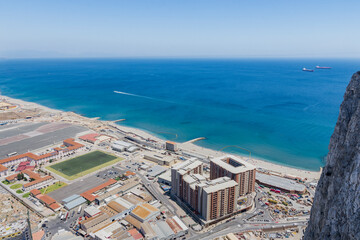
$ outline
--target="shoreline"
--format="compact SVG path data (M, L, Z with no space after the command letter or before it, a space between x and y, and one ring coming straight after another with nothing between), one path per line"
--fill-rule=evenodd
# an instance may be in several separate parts
M87 125L91 130L97 131L93 129L99 128L91 125L97 125L100 123L107 125L111 122L123 131L133 133L146 139L149 138L153 139L159 142L164 142L165 140L145 130L127 126L121 125L121 122L115 123L112 121L100 120L92 118L89 118L73 112L67 112L60 110L50 108L36 103L1 95L1 98L18 105L23 109L32 109L37 108L41 110L45 113L48 113L56 115L61 115L56 117L50 116L51 119L44 119L44 121L48 120L56 121L61 119L61 121L68 121L77 124ZM252 157L249 162L259 168L267 170L271 172L280 174L281 175L291 175L303 178L307 178L309 180L319 180L321 173L321 169L318 171L312 171L303 169L299 169L295 167L287 166L275 163L269 160L265 160ZM193 153L206 156L215 157L231 153L226 153L203 147L197 145L191 141L181 143L175 141L180 149ZM247 161L248 158L238 154L231 154L236 156ZM97 124L93 124L95 120Z

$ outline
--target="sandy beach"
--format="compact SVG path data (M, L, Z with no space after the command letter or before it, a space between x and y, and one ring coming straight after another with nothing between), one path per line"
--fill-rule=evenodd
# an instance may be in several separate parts
M44 116L40 117L39 121L64 121L82 125L96 131L100 128L105 128L109 126L108 121L103 121L91 118L88 118L72 112L65 112L58 110L49 108L45 106L38 104L8 97L6 96L1 96L1 98L9 102L21 106L17 111L32 109L38 109L45 115L49 112L49 116ZM251 157L251 159L236 155L249 162L259 168L273 172L282 175L290 175L302 178L306 178L310 181L319 179L322 171L310 171L284 166L267 161L262 160ZM209 157L217 157L225 154L225 153L202 147L188 141L184 143L177 143L179 148L184 151L202 155ZM125 132L133 133L145 139L152 139L162 143L166 140L160 138L140 129L124 126L120 122L116 124L118 128ZM31 119L34 121L38 119Z
M316 179L320 179L321 171L316 172L314 171L310 171L284 166L270 162L258 159L251 157L250 162L252 164L259 168L265 169L275 173L292 175L303 178L307 178L309 180ZM191 152L211 157L216 157L221 156L225 154L224 152L217 151L199 146L193 143L188 142L182 143L177 143L179 148L184 150L188 152ZM157 137L149 133L142 130L130 127L124 126L118 124L118 127L124 131L128 132L132 132L136 134L145 138L150 138L160 142L164 140ZM249 159L243 156L235 155L245 160Z

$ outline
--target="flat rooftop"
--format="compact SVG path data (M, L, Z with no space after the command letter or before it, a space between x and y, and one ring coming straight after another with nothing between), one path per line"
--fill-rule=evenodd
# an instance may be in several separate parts
M198 183L202 183L200 182L206 181L206 177L203 176L199 174L188 174L183 177L183 181L187 182L189 184Z
M132 210L132 214L133 214L137 216L142 219L145 219L154 212L158 212L160 210L147 203L143 203L145 204L139 205Z
M171 172L172 171L168 170L167 171L163 173L157 178L162 179L163 179L169 182L171 182Z
M151 152L147 151L149 152L144 153L144 156L145 160L147 156L149 158L156 159L158 161L170 162L174 161L174 157L166 155L162 155L161 153L155 152Z
M210 161L232 173L236 174L256 169L257 168L253 165L245 161L238 157L231 155L227 155L223 156L211 159Z
M296 182L296 181L284 178L277 176L259 173L257 171L256 176L256 181L271 186L289 191L303 192L305 190L305 186Z
M203 188L205 192L209 193L216 192L220 190L225 189L231 187L237 186L238 184L236 181L232 180L228 177L223 177L219 178L206 182L206 184Z
M190 170L191 170L203 164L203 163L195 158L192 158L177 164L172 167L172 169L179 171L179 173L183 174Z
M152 177L155 177L165 172L166 172L167 168L157 165L155 165L155 166L149 169L146 174L147 174Z

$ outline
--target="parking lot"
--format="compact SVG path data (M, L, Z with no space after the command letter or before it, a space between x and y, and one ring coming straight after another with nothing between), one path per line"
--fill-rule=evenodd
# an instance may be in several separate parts
M111 178L113 178L124 173L125 172L121 170L116 168L109 168L111 169L104 170L92 175L72 183L58 190L52 192L48 194L49 196L53 198L57 201L60 202L64 199L74 194L80 194L97 186L108 181ZM115 172L111 174L110 174L109 171Z

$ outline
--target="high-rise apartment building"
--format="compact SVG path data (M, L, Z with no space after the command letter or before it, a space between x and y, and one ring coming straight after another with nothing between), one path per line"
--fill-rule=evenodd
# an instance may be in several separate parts
M235 156L228 155L226 156L219 157L210 160L210 179L215 179L226 176L233 180L237 182L239 187L239 195L244 195L255 191L255 181L256 167L249 163Z
M185 193L184 192L184 181L183 179L185 175L192 174L200 174L200 176L203 172L203 163L195 158L191 158L191 159L175 165L171 168L171 178L172 184L171 193L182 198Z
M210 180L203 176L203 163L195 159L191 159L176 165L171 169L172 185L172 194L177 196L180 199L185 202L202 217L205 221L214 220L233 213L237 210L237 201L239 194L239 187L238 183L226 176Z

